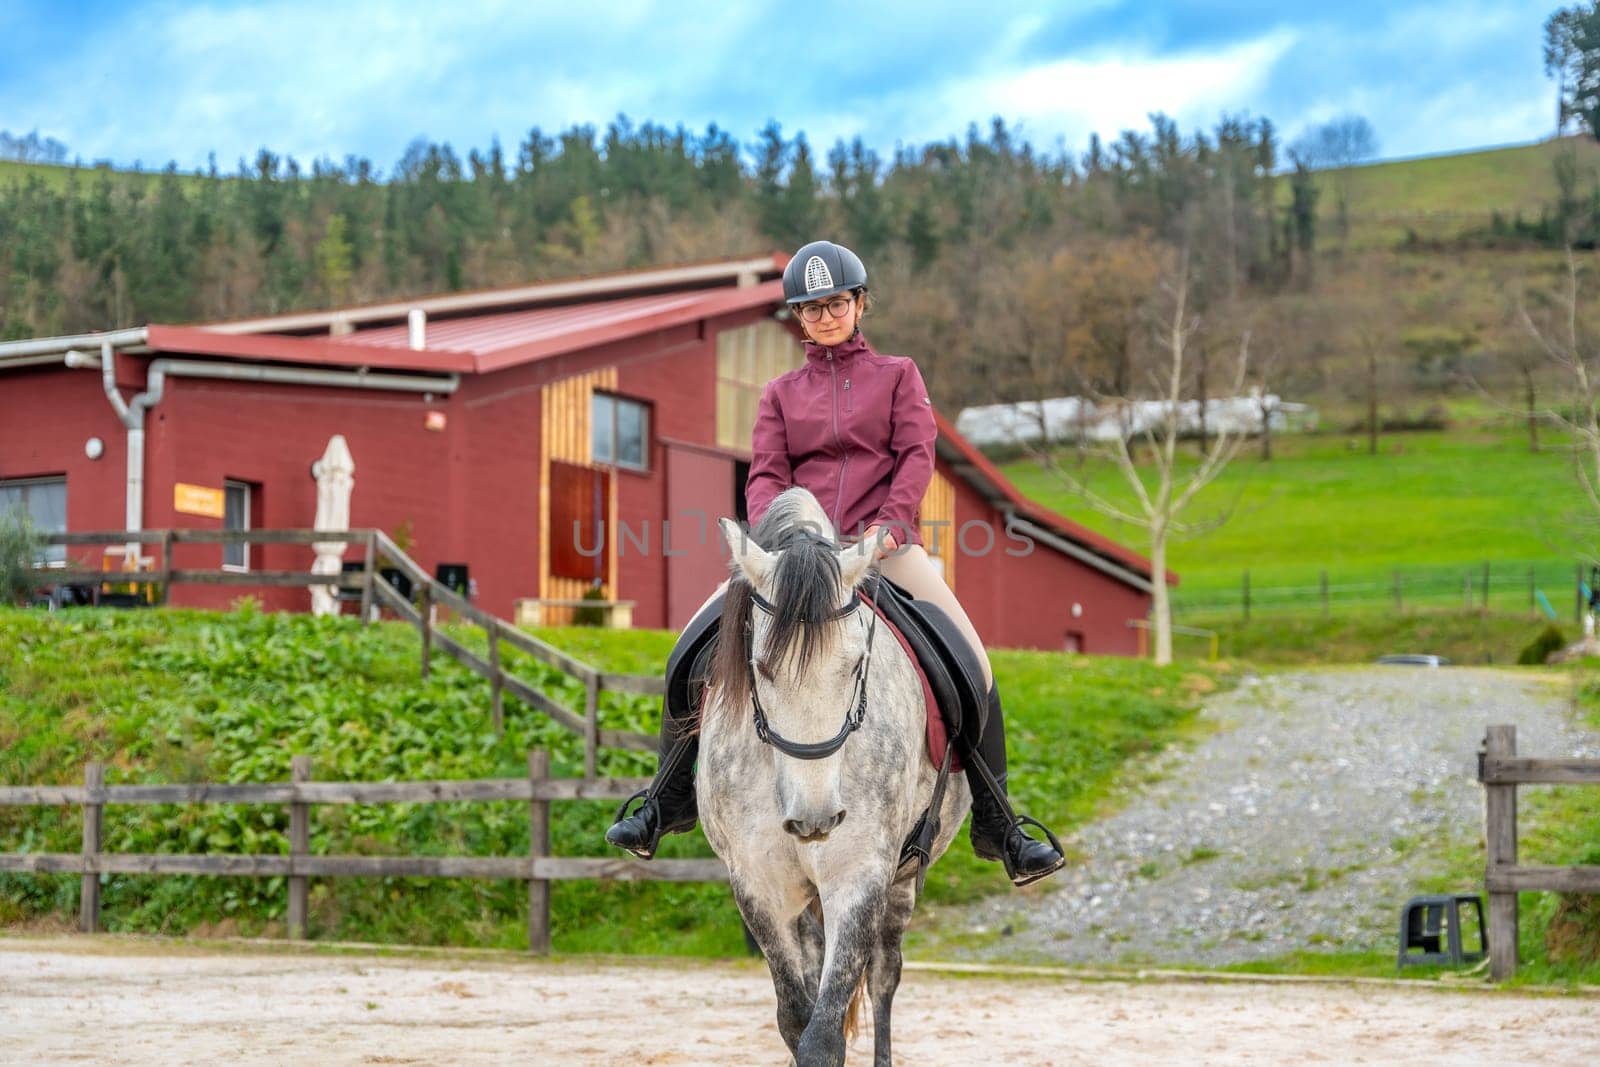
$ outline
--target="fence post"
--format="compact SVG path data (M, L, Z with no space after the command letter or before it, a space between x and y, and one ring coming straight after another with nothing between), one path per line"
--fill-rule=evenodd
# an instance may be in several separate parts
M101 849L104 801L96 795L101 793L104 782L103 763L89 760L85 767L85 795L83 807L82 853L86 866L81 878L79 927L81 932L92 933L99 929L100 895L99 873L95 862Z
M600 675L596 672L585 680L585 777L592 779L596 777L597 769L597 750L599 746L599 724L598 709L600 686Z
M1330 613L1328 573L1325 569L1320 572L1320 594L1322 615L1324 619L1328 618Z
M1581 626L1585 607L1585 598L1583 592L1583 567L1579 563L1575 568L1574 592L1575 596L1575 611L1574 622Z
M421 680L429 680L432 638L432 616L433 596L431 584L424 583L421 592L419 623L421 646Z
M535 867L537 860L549 855L549 801L539 797L541 785L548 779L549 765L548 751L540 749L528 751L528 767L532 794L529 811L530 815L528 914L529 952L540 955L548 955L550 947L549 881L539 877Z
M1515 784L1486 784L1486 843L1487 877L1493 875L1496 869L1515 866L1517 858L1517 803ZM1489 890L1489 945L1491 978L1498 981L1510 978L1514 974L1518 960L1518 897L1515 891L1493 891ZM1516 749L1515 725L1489 725L1485 740L1485 758L1490 761L1514 757Z
M1491 576L1491 564L1488 560L1483 563L1482 584L1482 593L1481 602L1482 610L1486 613L1489 607L1490 586Z
M161 543L163 580L160 593L159 603L162 607L168 603L172 581L171 576L173 569L173 544L174 536L173 531L170 527L164 530Z
M488 641L493 726L497 737L503 733L503 704L502 677L500 665L500 637L498 620L491 615L485 625Z
M291 875L288 880L288 910L287 921L289 938L296 940L306 939L307 933L308 877L294 872L309 854L309 803L298 799L291 799L289 833ZM310 755L294 755L291 760L291 784L311 781L312 761Z
M361 604L360 608L362 625L369 625L371 620L374 592L374 579L376 560L376 534L370 530L365 539L365 553L363 571Z
M1244 570L1242 577L1242 587L1243 621L1248 622L1250 618L1250 571Z

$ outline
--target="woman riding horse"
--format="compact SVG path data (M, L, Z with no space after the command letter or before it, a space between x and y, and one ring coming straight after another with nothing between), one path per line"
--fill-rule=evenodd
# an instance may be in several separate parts
M806 365L768 382L759 403L746 496L751 525L758 523L777 494L794 484L811 490L839 532L859 531L859 541L877 551L881 573L916 598L938 606L956 623L980 658L989 707L983 732L972 747L992 773L999 795L969 763L966 774L973 794L970 836L975 855L1002 862L1014 885L1024 885L1058 871L1066 862L1054 846L1025 835L1004 797L1006 756L1001 702L984 646L970 620L922 545L918 510L933 475L937 431L927 390L913 359L876 353L859 329L869 305L866 267L850 249L824 240L801 247L786 266L782 280L787 303L795 308L805 338ZM621 814L605 839L645 859L653 855L662 834L691 830L698 818L693 780L695 708L670 688L662 726L661 767L637 810ZM720 588L685 629L685 636L704 628L705 617L720 609Z

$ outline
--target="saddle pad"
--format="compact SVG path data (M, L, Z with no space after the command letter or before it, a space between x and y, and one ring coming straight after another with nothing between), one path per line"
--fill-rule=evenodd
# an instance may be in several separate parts
M925 671L916 652L898 627L881 612L877 606L867 599L883 624L889 629L906 653L918 678L923 692L926 715L926 744L928 757L936 769L942 765L949 740L948 730L928 675ZM964 768L959 754L951 753L951 772L959 772Z
M971 739L981 737L988 710L987 690L983 684L983 663L952 618L932 603L918 600L887 578L879 575L874 583L872 597L865 597L883 617L895 624L916 653L914 658L921 666L928 678L950 729L960 738Z

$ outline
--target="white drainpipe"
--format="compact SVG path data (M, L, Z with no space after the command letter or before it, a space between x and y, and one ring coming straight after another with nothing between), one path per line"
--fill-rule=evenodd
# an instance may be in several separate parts
M149 363L145 390L125 402L115 384L114 337L100 339L99 357L75 349L65 353L64 361L67 367L101 369L103 390L127 432L127 459L125 520L129 531L142 531L142 503L144 491L145 412L162 400L166 381L169 376L326 386L449 395L459 389L459 375L422 378L416 376L277 367L182 359L159 358ZM138 559L141 554L137 542L126 545L127 559ZM144 331L126 331L141 335L130 343L144 343Z

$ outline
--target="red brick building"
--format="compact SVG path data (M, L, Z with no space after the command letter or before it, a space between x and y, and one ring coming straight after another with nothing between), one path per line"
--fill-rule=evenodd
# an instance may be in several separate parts
M635 626L679 627L726 571L716 537L715 518L743 514L742 492L755 406L762 384L804 358L781 300L781 258L760 258L616 275L241 322L137 329L0 344L0 507L21 504L46 528L71 531L194 527L304 528L313 525L317 495L311 468L333 434L343 434L356 461L350 523L406 535L421 564L467 563L484 608L509 617L518 601L575 599L598 582L607 599L632 601ZM1133 654L1139 642L1128 622L1148 615L1149 562L1024 498L942 418L938 468L922 509L947 575L980 631L992 645ZM305 570L311 561L305 547L178 546L177 566ZM173 604L224 606L239 591L187 585L170 591ZM266 589L258 594L268 607L305 610L304 590Z

